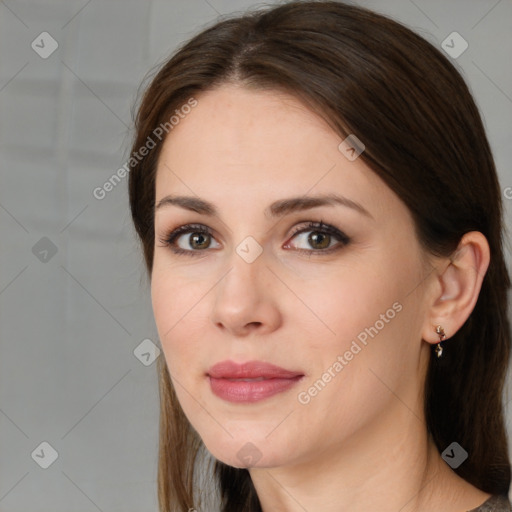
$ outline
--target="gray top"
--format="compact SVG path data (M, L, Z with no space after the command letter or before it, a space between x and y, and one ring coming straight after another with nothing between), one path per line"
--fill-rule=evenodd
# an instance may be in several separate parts
M467 512L512 512L512 506L507 496L505 495L493 495L485 502L477 508L473 509Z

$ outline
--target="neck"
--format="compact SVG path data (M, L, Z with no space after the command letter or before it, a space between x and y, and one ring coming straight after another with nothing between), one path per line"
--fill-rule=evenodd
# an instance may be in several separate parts
M382 512L402 512L459 511L462 503L469 509L480 505L488 496L457 476L442 459L433 441L428 435L424 420L397 401L395 409L378 418L369 426L357 432L338 446L331 446L323 453L314 453L305 460L298 461L293 465L270 468L252 468L250 474L264 512L300 512L318 510L325 512L366 512L373 509ZM401 416L397 423L397 415Z

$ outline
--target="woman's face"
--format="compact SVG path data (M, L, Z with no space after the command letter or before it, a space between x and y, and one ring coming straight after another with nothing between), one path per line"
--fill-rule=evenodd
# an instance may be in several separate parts
M409 211L393 192L348 148L326 123L292 97L276 92L251 91L231 84L196 96L198 103L169 133L159 159L156 181L155 247L151 286L153 310L166 361L181 407L210 452L223 462L236 467L276 467L302 463L373 439L379 429L393 430L398 440L403 434L397 426L403 419L421 415L423 376L429 356L428 345L421 340L425 321L426 278L428 274ZM177 233L170 245L165 244L173 231L188 224L193 226ZM342 198L327 202L327 196Z

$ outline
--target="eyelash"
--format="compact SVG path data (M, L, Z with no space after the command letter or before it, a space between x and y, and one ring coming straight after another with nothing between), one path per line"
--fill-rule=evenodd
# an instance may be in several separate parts
M321 222L310 222L305 226L299 227L293 231L290 239L305 232L312 231L332 236L338 239L340 243L327 249L313 249L309 250L303 249L293 249L302 254L306 254L310 255L315 254L321 255L330 254L338 250L350 243L350 238L342 232L333 226ZM175 240L181 235L187 233L199 233L214 237L210 229L200 224L187 224L177 228L159 239L163 247L168 247L176 254L182 254L194 257L205 251L197 250L187 250L179 248L175 244Z

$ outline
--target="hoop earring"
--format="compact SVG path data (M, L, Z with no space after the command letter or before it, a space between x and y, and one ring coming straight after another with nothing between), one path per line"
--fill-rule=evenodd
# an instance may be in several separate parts
M439 341L435 348L435 350L437 358L439 358L442 356L443 350L441 343L446 337L444 330L442 326L438 325L436 328L436 332L439 336Z

